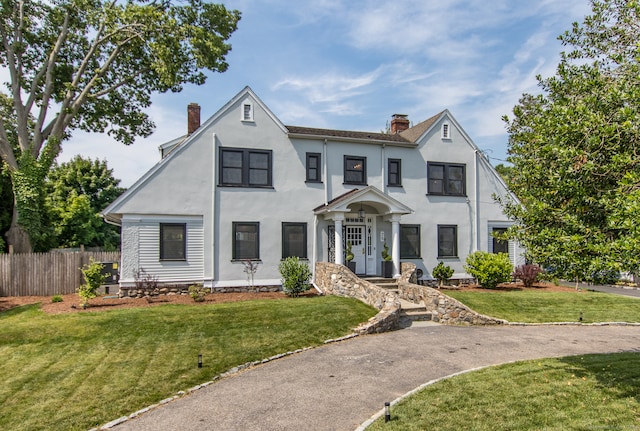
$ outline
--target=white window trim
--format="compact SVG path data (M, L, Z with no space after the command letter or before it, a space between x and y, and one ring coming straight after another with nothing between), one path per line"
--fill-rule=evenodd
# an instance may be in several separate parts
M254 107L253 103L249 102L244 102L242 103L241 116L241 121L246 122L254 122ZM249 118L246 118L245 113L246 107L249 107Z
M450 140L451 138L451 127L449 123L447 122L446 122L442 124L441 129L441 138L445 140ZM445 134L445 130L446 128L446 132Z

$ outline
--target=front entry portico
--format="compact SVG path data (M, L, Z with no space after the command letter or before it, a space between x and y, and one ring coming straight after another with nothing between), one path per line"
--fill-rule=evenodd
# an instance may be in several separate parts
M373 186L369 186L363 189L351 191L314 210L315 214L334 224L328 226L327 230L328 238L326 247L328 259L335 263L344 265L346 248L350 244L356 266L355 273L361 275L375 275L381 273L381 252L385 244L390 248L394 270L393 274L396 279L400 276L400 223L402 215L408 214L413 211L407 206L385 194Z

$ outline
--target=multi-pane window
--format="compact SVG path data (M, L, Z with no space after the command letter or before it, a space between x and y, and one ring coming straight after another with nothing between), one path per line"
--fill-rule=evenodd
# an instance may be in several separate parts
M186 224L182 223L160 223L160 260L186 260Z
M457 243L457 225L438 225L438 258L449 258L458 256Z
M307 258L307 223L294 223L282 222L282 258L293 257L298 257L303 259Z
M420 258L421 254L420 229L420 225L400 225L400 258Z
M306 182L321 182L321 153L306 153Z
M367 181L366 172L366 157L348 156L344 156L344 184L351 184L366 185Z
M428 194L441 195L466 196L466 185L465 164L440 163L434 162L428 162L427 168L428 172Z
M260 259L259 248L259 222L233 222L233 244L232 259L237 260L256 260Z
M268 187L272 186L272 152L268 150L240 149L233 148L220 148L220 166L219 185L224 186L251 187Z
M492 228L493 235L492 242L492 249L493 253L509 253L509 245L508 241L495 236L500 236L506 234L507 228Z
M401 169L401 159L388 159L388 186L402 186Z

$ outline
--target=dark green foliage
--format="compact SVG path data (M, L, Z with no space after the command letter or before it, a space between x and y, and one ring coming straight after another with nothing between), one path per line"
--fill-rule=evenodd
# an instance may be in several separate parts
M439 286L441 286L451 278L454 273L454 269L447 265L445 265L441 260L436 267L432 270L432 276L439 281Z
M468 256L466 260L465 270L475 278L480 286L488 289L492 289L496 288L498 284L509 281L511 278L512 267L507 253L492 253L477 251Z
M52 247L67 248L78 247L82 245L89 247L99 247L104 250L110 251L118 248L120 240L119 228L106 223L100 215L101 211L118 197L125 189L118 187L120 180L114 178L105 161L86 159L76 155L71 161L54 166L48 176L45 184L46 196L45 200L49 214L52 238L51 243Z
M555 76L538 80L543 94L535 95L525 94L513 111L513 117L505 118L509 134L509 161L513 164L509 185L520 201L502 200L505 212L517 222L508 234L519 240L532 260L554 271L554 275L560 278L586 280L594 274L637 270L640 266L640 194L640 29L640 6L637 1L615 0L593 0L592 14L559 37L569 51L563 53Z
M232 47L226 42L237 27L241 12L201 0L169 1L132 0L124 2L100 0L74 0L44 1L27 0L18 2L3 2L0 8L0 67L8 70L7 94L0 94L0 153L10 172L17 211L7 235L8 240L20 253L45 248L47 229L43 206L44 180L72 130L103 133L124 144L132 144L136 137L150 135L155 126L144 111L150 106L152 93L181 91L185 84L202 85L206 79L205 71L224 72L229 67L224 58Z
M307 263L302 261L297 257L289 257L281 261L278 268L282 278L282 285L284 293L289 296L296 297L301 293L310 289L309 281L312 275Z

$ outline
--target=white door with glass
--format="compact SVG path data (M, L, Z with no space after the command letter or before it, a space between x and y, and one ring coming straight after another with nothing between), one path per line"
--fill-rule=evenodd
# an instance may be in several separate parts
M347 242L351 244L351 250L354 256L353 262L357 263L356 264L355 274L366 274L366 256L365 231L364 226L346 226L345 238Z

